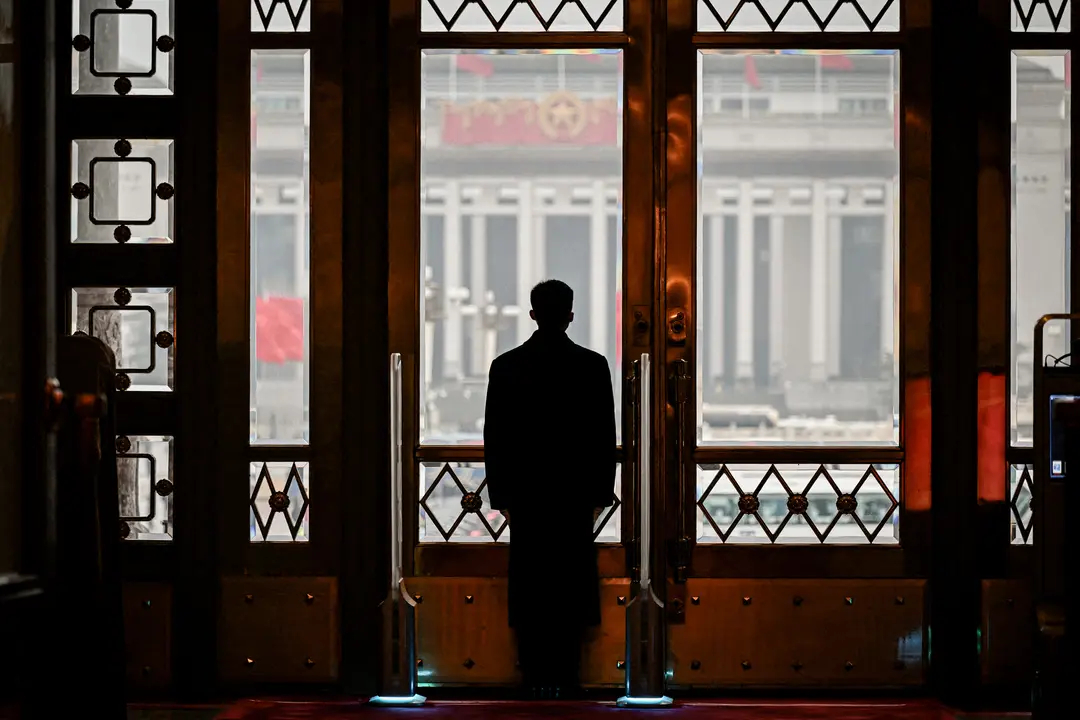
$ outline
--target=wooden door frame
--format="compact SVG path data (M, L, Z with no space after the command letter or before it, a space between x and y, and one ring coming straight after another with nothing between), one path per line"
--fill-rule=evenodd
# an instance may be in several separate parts
M861 447L812 446L750 447L697 446L675 447L680 426L693 430L698 424L694 390L680 412L670 392L657 399L657 406L668 406L661 440L665 496L655 503L670 508L665 523L672 546L682 534L691 548L689 574L694 577L791 578L805 577L888 578L919 576L928 525L917 516L929 510L929 448L904 420L917 412L918 395L927 391L929 372L929 184L921 180L929 175L929 94L922 79L930 73L924 45L929 22L929 0L908 0L900 4L900 32L697 32L697 0L672 0L667 3L666 61L664 71L667 112L663 117L667 150L660 155L667 160L662 234L668 251L658 254L663 279L661 318L686 310L686 343L668 342L658 356L656 385L670 386L675 362L686 362L692 389L696 384L697 244L698 240L697 109L698 51L712 49L787 48L805 50L882 49L899 51L902 118L898 150L900 163L899 266L900 441L897 446ZM893 545L700 545L689 530L697 521L696 472L700 463L825 464L838 462L901 464L900 504L902 543ZM681 598L683 583L673 583L668 591ZM674 547L663 555L667 560L678 554Z

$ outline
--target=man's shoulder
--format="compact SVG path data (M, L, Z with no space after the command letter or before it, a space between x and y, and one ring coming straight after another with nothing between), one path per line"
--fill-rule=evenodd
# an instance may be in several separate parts
M606 371L608 367L608 361L605 356L593 350L575 343L572 346L575 352L584 362L596 367L601 367Z
M524 354L523 350L524 346L518 346L503 353L495 357L491 364L490 370L493 372L512 366L518 362L523 358Z

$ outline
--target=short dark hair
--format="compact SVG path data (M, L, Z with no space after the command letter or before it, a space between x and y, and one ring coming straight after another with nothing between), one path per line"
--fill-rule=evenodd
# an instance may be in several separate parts
M566 283L553 279L540 282L532 289L530 299L535 320L540 328L561 326L565 328L569 323L573 308L573 290Z

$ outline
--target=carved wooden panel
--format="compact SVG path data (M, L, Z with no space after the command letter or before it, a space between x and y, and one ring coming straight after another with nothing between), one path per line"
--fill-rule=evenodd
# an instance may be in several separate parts
M519 682L515 638L507 623L507 581L502 578L452 578L423 577L410 579L407 584L409 591L422 599L417 609L417 651L420 683L425 684L448 685L480 684L487 685L509 685ZM617 666L624 656L625 614L618 598L626 597L628 586L626 580L603 580L601 589L602 607L602 625L592 631L583 653L582 680L585 685L617 685L623 682L623 671Z
M278 682L295 683L327 683L337 680L340 654L337 579L329 577L235 577L222 579L222 622L219 634L219 673L223 681L246 683Z
M925 582L917 580L771 580L693 579L688 584L685 623L671 626L669 633L671 683L677 686L810 686L892 687L920 685L923 681L925 650Z
M127 682L132 689L162 689L171 685L171 663L172 589L169 584L128 582L123 585L123 604Z
M1032 664L1033 609L1030 579L1015 580L984 580L982 584L982 610L981 631L982 643L981 664L983 685L1000 688L1022 686L1029 683Z

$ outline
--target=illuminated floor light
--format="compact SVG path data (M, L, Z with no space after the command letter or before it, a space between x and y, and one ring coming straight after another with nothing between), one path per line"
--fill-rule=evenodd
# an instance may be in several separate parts
M638 697L624 696L617 700L617 707L644 708L668 707L673 705L673 699L667 696L647 698L643 697Z
M386 707L393 706L418 706L423 705L426 701L426 697L418 694L410 696L374 696L369 700L369 704L376 706Z

